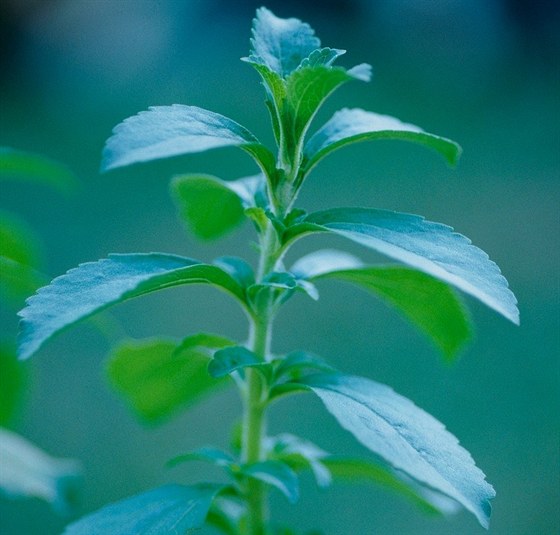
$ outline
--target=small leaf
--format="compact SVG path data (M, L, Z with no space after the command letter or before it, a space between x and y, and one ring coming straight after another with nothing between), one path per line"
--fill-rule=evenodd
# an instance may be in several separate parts
M281 19L277 17L268 9L261 7L257 11L253 24L251 44L252 48L249 60L255 63L264 65L281 77L285 77L298 67L302 61L306 58L316 49L320 48L320 40L316 37L312 28L307 24L296 18Z
M326 487L330 485L332 479L329 469L323 464L322 460L329 454L311 442L290 434L282 434L269 439L270 443L268 446L270 456L274 459L282 461L295 470L303 468L309 468L313 473L319 487Z
M458 144L448 139L425 132L420 127L403 122L393 117L369 112L359 109L344 109L335 113L332 118L311 137L305 145L303 170L306 174L325 156L336 149L351 143L365 140L386 139L395 139L409 141L429 147L437 151L447 160L450 165L455 165L461 153L461 149Z
M417 506L428 513L454 514L460 506L454 500L418 485L414 480L405 480L396 472L387 467L369 460L332 455L323 458L322 462L335 480L347 480L352 483L362 481L384 486L410 500Z
M115 535L182 534L203 526L214 496L219 491L219 487L207 485L201 486L166 485L134 496L106 506L68 526L62 535Z
M23 264L4 256L0 256L0 299L10 301L21 307L25 299L36 291L38 287L46 283L45 276L38 272L27 264Z
M171 106L156 106L129 118L114 128L112 137L107 140L103 153L102 170L104 171L137 163L228 146L238 146L251 154L268 176L274 172L274 157L247 129L225 116L196 107L176 104Z
M292 504L297 502L299 498L299 483L296 473L283 462L269 460L245 465L243 465L240 470L241 474L257 479L275 487L283 493Z
M209 376L207 368L210 357L208 348L201 345L179 348L177 342L170 340L153 338L141 340L126 340L112 350L107 363L107 374L113 386L124 398L138 416L147 423L156 424L168 419L179 410L192 405L225 383Z
M236 460L230 455L222 450L210 447L203 447L188 453L177 456L167 462L167 466L173 467L186 462L197 461L206 461L220 467L230 467Z
M327 66L331 66L337 58L346 53L346 50L336 49L325 47L313 51L308 57L304 58L298 67L298 69L303 69L307 67Z
M426 334L431 338L447 359L451 361L470 336L469 318L463 305L449 286L419 271L397 266L380 266L351 268L353 261L351 256L344 254L338 261L336 252L319 251L301 259L294 267L296 274L309 278L313 281L331 278L355 284L379 296L395 307ZM335 266L330 272L329 265Z
M235 371L242 370L248 367L255 367L266 374L269 364L259 359L253 352L242 346L234 346L221 349L215 353L213 358L208 365L208 371L211 376L217 378L225 377Z
M208 175L187 175L175 177L171 183L172 193L179 213L189 228L198 238L208 240L217 238L231 231L244 220L244 209L241 200L237 194L228 187L224 181Z
M4 257L25 265L36 268L40 266L42 262L42 252L35 232L21 219L10 213L0 210L0 256Z
M51 457L27 440L13 432L0 428L0 491L13 498L39 498L48 502L60 513L68 514L76 507L78 495L82 484L81 468L79 462L68 459L58 459Z
M335 371L333 367L331 366L321 358L311 353L303 351L294 351L283 358L279 360L275 373L276 380L285 379L292 380L296 380L303 376L305 372L311 370L327 372Z
M229 346L236 345L236 342L228 338L222 336L209 333L196 333L198 334L191 335L183 339L179 344L174 351L174 355L180 355L185 352L195 349L206 351L220 349Z
M332 249L324 249L308 254L296 261L290 270L297 278L311 279L318 278L333 271L346 270L363 267L364 265L362 261L353 255L346 252Z
M218 267L179 256L156 253L146 254L112 255L96 262L86 263L53 280L50 285L40 289L37 294L29 299L27 307L20 312L19 357L23 359L30 357L51 337L65 328L111 305L161 289L184 284L201 283L212 284L225 290L244 302L244 292L235 279Z
M40 155L7 147L0 147L0 180L11 179L22 180L46 184L56 188L65 193L72 191L76 185L76 180L74 176L67 167L55 161Z
M495 496L494 488L485 481L485 476L475 465L469 453L459 445L458 440L437 420L416 406L409 400L397 394L389 387L364 378L333 374L316 374L300 382L318 395L328 410L337 420L342 427L352 433L358 441L388 462L396 469L403 472L417 481L457 501L474 514L483 527L488 527L491 510L490 500Z
M229 274L232 278L236 280L241 287L245 289L249 287L255 283L255 276L252 267L242 258L230 256L223 256L214 260L213 264L219 267Z
M471 244L469 239L453 231L451 227L426 220L420 216L389 211L361 208L340 208L313 213L307 216L299 223L287 230L284 237L286 243L308 233L326 231L339 235L389 256L442 281L452 285L476 298L514 323L519 324L519 312L516 305L517 301L496 264L490 260L485 252Z

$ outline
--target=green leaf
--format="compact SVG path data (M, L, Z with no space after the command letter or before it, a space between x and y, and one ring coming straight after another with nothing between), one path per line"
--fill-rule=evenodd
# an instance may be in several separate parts
M321 358L311 353L303 351L295 351L278 360L278 365L275 371L275 376L276 380L284 379L291 380L296 380L302 377L304 373L310 370L329 372L336 370Z
M485 480L484 474L476 467L470 454L459 445L458 441L441 423L387 386L364 378L334 374L316 374L300 382L318 395L328 410L338 421L340 425L354 435L357 440L393 466L418 482L454 499L475 515L482 526L487 528L491 511L490 501L495 495L494 489Z
M443 495L422 487L412 480L403 480L399 475L389 468L373 461L369 460L333 455L322 458L322 464L327 468L334 479L342 481L346 480L353 483L362 481L384 486L410 500L417 506L428 513L454 514L460 506L456 502Z
M321 265L321 260L327 255L322 250L301 259L296 265L296 275L304 276L314 281L331 278L348 282L356 285L377 295L401 312L430 338L441 351L447 360L452 360L470 337L471 333L468 314L453 290L447 285L419 271L399 266L377 266L327 270L328 261ZM350 261L349 255L344 255L340 260L340 266L346 260Z
M181 341L174 351L174 355L180 356L183 352L189 352L190 350L197 349L205 351L209 351L223 348L229 346L236 345L236 342L228 338L218 335L203 332L188 336Z
M42 252L35 232L21 219L10 213L0 210L0 256L7 258L28 266L38 268L42 262Z
M243 465L240 469L240 473L252 478L257 479L277 488L286 496L289 502L293 504L297 502L299 498L299 482L296 473L284 463L279 461L268 460L266 461Z
M360 109L342 109L334 114L332 118L309 139L304 148L304 159L303 170L306 174L325 156L338 148L351 143L365 140L386 139L394 139L414 142L436 150L447 160L450 165L455 165L462 151L458 144L448 139L425 132L420 127L403 122L393 117L365 111Z
M129 118L114 128L113 134L107 141L103 152L102 169L104 171L137 163L228 146L237 146L250 153L268 177L274 173L274 156L257 139L254 135L241 125L222 115L193 106L175 104L171 106L156 106Z
M0 347L0 426L8 424L12 419L22 399L26 383L27 374L21 362L18 361L14 348L1 342Z
M244 293L238 282L221 268L179 256L156 253L145 254L111 255L106 259L84 264L55 279L28 300L28 305L19 313L22 319L20 323L19 356L23 359L30 357L51 337L65 328L111 305L158 290L184 284L203 283L214 285L230 293L243 303Z
M328 232L345 237L369 248L376 250L457 288L476 298L514 323L519 324L519 312L516 305L517 301L496 264L490 260L485 252L471 244L469 239L453 231L452 227L428 221L420 216L389 211L361 208L340 208L313 213L307 216L300 222L287 230L284 237L286 243L308 233L319 232Z
M237 194L229 188L225 182L215 177L207 175L187 175L176 177L172 180L171 185L173 197L180 215L190 229L198 238L208 240L217 238L231 231L244 220L244 209L241 200Z
M313 473L319 487L327 487L332 481L330 470L323 464L322 460L329 454L311 442L290 434L285 433L274 437L269 438L269 444L266 445L269 451L269 455L272 459L281 461L285 463L291 468L296 471L302 468L309 468Z
M333 67L325 65L300 67L290 74L286 81L286 105L282 115L284 120L288 140L293 140L297 145L305 134L311 121L322 104L331 93L345 82L355 79L369 82L369 77L361 70L347 70L341 67Z
M38 498L49 502L57 512L68 515L76 506L78 497L82 484L81 468L79 463L73 460L53 458L19 435L5 429L0 428L0 491L12 498Z
M219 491L219 487L207 485L193 486L171 485L165 485L106 506L68 526L62 535L117 535L182 534L203 526L214 496Z
M166 463L170 468L186 462L197 461L206 461L220 467L229 467L236 461L232 456L222 450L210 447L203 447L188 453L177 456Z
M0 299L10 301L20 306L23 304L24 299L34 293L40 286L46 282L45 276L26 264L23 264L4 256L0 256Z
M127 403L142 420L150 424L156 424L168 419L182 409L190 406L225 383L209 376L207 370L210 359L211 348L200 344L188 347L181 347L173 340L152 338L141 340L127 340L121 343L111 351L107 365L107 373L113 387L123 396Z
M235 371L242 370L248 367L255 367L265 373L270 366L269 364L259 359L253 352L242 346L233 346L218 350L208 365L208 371L211 376L217 378L225 377Z
M281 19L277 17L268 9L262 7L257 10L253 23L251 44L252 48L249 60L254 63L263 65L281 77L285 77L298 67L302 61L306 58L316 49L320 48L320 40L316 37L312 28L307 24L296 18Z
M65 193L72 191L76 185L76 180L74 176L67 167L55 161L40 155L7 147L0 147L0 180L13 179L41 183L51 186Z
M228 256L223 256L214 260L213 264L221 268L233 278L244 290L255 283L255 277L253 269L244 259L238 257Z

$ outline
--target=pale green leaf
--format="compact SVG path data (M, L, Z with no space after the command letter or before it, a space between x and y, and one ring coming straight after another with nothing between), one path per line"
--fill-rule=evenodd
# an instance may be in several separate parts
M0 180L12 179L46 184L67 193L74 189L76 185L76 179L69 169L65 166L55 161L40 155L7 147L0 147Z
M288 354L284 357L278 360L278 364L274 374L277 381L281 379L293 380L297 380L310 370L321 371L325 372L334 371L334 368L317 355L304 351L295 351Z
M217 378L225 377L233 372L241 370L250 367L255 367L266 374L267 370L271 365L259 359L253 352L246 348L241 346L233 346L218 350L214 355L213 359L208 363L208 371L211 376Z
M30 357L51 337L65 328L107 307L138 296L162 289L185 284L202 283L214 285L230 293L242 303L244 302L244 292L235 279L219 267L179 256L156 253L145 254L111 255L106 259L83 264L52 281L48 286L42 288L28 300L28 305L20 313L19 357L23 359Z
M3 426L11 422L22 400L27 380L27 372L22 363L17 360L15 348L10 345L0 342L0 426Z
M0 256L0 299L10 301L17 305L21 306L26 298L35 292L41 285L46 283L45 276L38 272L33 268L26 264L20 263L4 256Z
M240 473L255 479L257 479L277 488L286 496L290 503L296 503L299 498L299 483L297 475L289 466L282 462L278 461L269 460L241 466Z
M205 461L220 467L229 467L236 461L232 456L222 450L211 447L203 447L188 453L177 456L167 462L167 466L173 467L186 462L199 461Z
M312 28L307 24L296 18L283 19L275 16L269 9L262 7L257 10L255 19L253 20L252 37L251 41L252 47L250 60L255 63L264 65L281 77L285 77L298 67L302 61L306 58L316 49L320 48L320 40L316 37Z
M82 477L80 464L75 460L53 458L21 436L5 429L0 428L0 491L12 498L38 498L49 502L55 510L63 514L67 514L75 509L82 484Z
M318 395L328 410L338 421L340 425L354 435L357 440L394 467L416 481L453 499L474 514L483 527L488 527L491 510L490 500L495 496L494 488L485 481L485 475L476 467L470 454L459 445L458 441L441 423L387 386L364 378L334 374L316 374L300 382Z
M347 238L391 257L459 289L476 298L514 323L519 324L519 312L516 305L516 299L497 265L489 259L485 252L471 244L469 239L453 231L452 227L428 221L420 216L389 211L363 208L340 208L313 213L307 216L286 231L284 238L286 243L308 233L319 232L330 232Z
M129 118L114 128L113 135L107 140L103 153L102 170L108 170L133 164L190 153L194 153L227 146L237 146L250 153L269 177L274 171L274 158L268 149L261 145L254 135L241 125L222 115L193 106L175 104L171 106L156 106Z
M461 153L461 149L458 144L448 139L423 131L420 127L403 122L393 117L365 111L360 109L342 109L334 114L332 118L319 129L307 142L304 148L304 162L303 167L304 173L308 173L321 159L334 150L350 143L366 140L385 139L394 139L414 142L436 150L452 165L456 163Z
M135 535L184 534L203 526L214 497L220 489L216 486L206 485L195 486L167 485L133 496L107 506L69 525L62 535Z
M207 369L213 349L200 343L179 349L177 342L167 339L150 338L142 340L125 340L111 351L106 369L111 384L124 398L127 403L142 420L150 424L160 423L168 419L182 409L189 407L225 383L208 375Z
M468 314L453 290L446 284L419 271L399 266L344 267L345 263L351 264L353 258L344 253L337 262L335 251L319 251L300 259L292 270L296 275L305 277L315 281L322 279L338 279L357 285L377 295L393 306L426 334L427 334L448 360L453 358L469 338L471 333ZM330 270L329 265L337 266Z
M42 263L42 250L35 232L20 218L4 210L0 210L0 256L13 260L21 264L36 268Z

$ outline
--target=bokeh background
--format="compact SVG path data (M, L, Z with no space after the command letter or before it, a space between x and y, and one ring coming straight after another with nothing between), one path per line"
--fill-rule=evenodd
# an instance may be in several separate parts
M446 366L425 339L381 303L350 287L324 283L319 304L298 295L285 309L276 324L275 352L306 347L347 371L384 381L444 422L471 453L497 491L491 528L495 535L549 535L560 533L559 245L560 143L559 6L557 1L503 0L332 0L320 2L270 0L267 4L278 16L296 16L311 23L325 45L348 49L342 64L373 63L374 83L344 86L328 103L315 125L342 106L359 107L390 114L461 142L465 153L457 169L451 170L434 154L412 145L384 142L356 145L332 155L311 174L299 201L308 210L340 205L364 205L420 214L451 225L485 250L500 265L520 303L522 327L517 328L470 299L477 336L454 366ZM205 171L230 180L256 171L248 156L229 148L99 175L100 150L115 123L151 105L192 104L223 113L245 124L265 142L272 142L257 73L237 59L247 54L251 18L260 2L213 0L2 0L0 30L0 144L47 155L67 164L81 180L77 193L67 198L40 186L2 183L1 207L20 213L41 235L50 275L60 274L79 263L104 257L110 252L163 251L209 260L221 254L243 254L254 260L249 226L215 244L200 244L184 232L168 196L169 176L186 171ZM203 444L228 445L227 428L240 408L234 392L225 392L160 427L149 429L138 423L104 380L104 358L111 342L91 325L82 325L56 338L28 364L33 380L15 428L54 455L81 459L87 472L81 514L125 496L168 481L191 481L220 475L195 464L170 470L162 467L168 458ZM272 501L276 516L303 529L317 527L329 535L369 534L464 535L483 531L466 512L449 519L427 517L399 496L371 486L341 486L318 492L310 478L304 478L302 502L291 507L278 495ZM242 315L225 295L197 287L163 292L118 306L113 313L127 335L137 337L164 334L179 337L204 329L244 339L246 327ZM328 451L366 455L314 399L297 397L275 407L270 424L272 432L289 431L307 435ZM40 501L12 502L0 500L0 532L4 535L60 534L66 522ZM345 244L318 238L301 243L291 257L314 248ZM16 328L15 311L3 309L2 326L8 333Z

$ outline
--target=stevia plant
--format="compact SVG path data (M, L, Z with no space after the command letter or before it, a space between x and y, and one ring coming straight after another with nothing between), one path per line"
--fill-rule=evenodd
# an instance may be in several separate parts
M159 422L225 384L238 388L243 408L240 426L234 426L231 452L207 446L178 456L171 463L205 460L225 470L229 484L167 485L112 504L68 526L66 535L161 533L183 533L208 524L227 534L294 534L293 529L273 525L268 505L268 493L274 486L292 503L298 502L298 475L308 469L322 488L341 478L374 480L404 494L427 510L448 513L462 507L474 514L483 528L488 526L494 491L470 456L440 422L382 383L340 372L318 356L299 350L281 356L271 351L272 324L282 305L298 292L318 300L318 284L325 278L353 284L391 304L429 338L447 359L451 361L470 336L469 317L455 290L471 295L514 323L518 323L517 303L498 267L479 249L449 227L414 215L370 208L337 208L308 213L296 206L298 194L311 170L332 151L354 142L381 139L406 140L433 149L454 166L461 148L454 142L388 116L357 109L342 109L311 135L307 134L317 110L334 90L350 80L370 81L370 66L363 64L347 69L334 64L345 51L322 46L310 26L295 18L281 19L262 7L254 18L251 55L243 59L261 75L277 147L277 156L242 125L218 113L183 105L153 107L118 124L104 149L102 167L104 171L152 160L236 145L254 158L259 174L230 181L199 173L175 177L170 186L180 214L192 232L201 239L216 239L249 219L258 234L259 260L256 270L241 258L225 256L208 263L171 254L115 254L96 262L85 263L52 281L31 298L21 314L20 358L28 358L57 332L111 305L161 289L188 284L206 284L227 292L240 306L248 320L248 340L240 341L209 333L192 334L180 341L157 338L123 342L113 350L107 367L110 380L136 412L146 421ZM267 411L272 402L303 393L315 394L337 421L376 456L365 460L329 452L303 438L287 434L268 436ZM295 242L315 234L336 235L388 256L399 263L368 265L344 251L316 250L287 267L282 260Z

